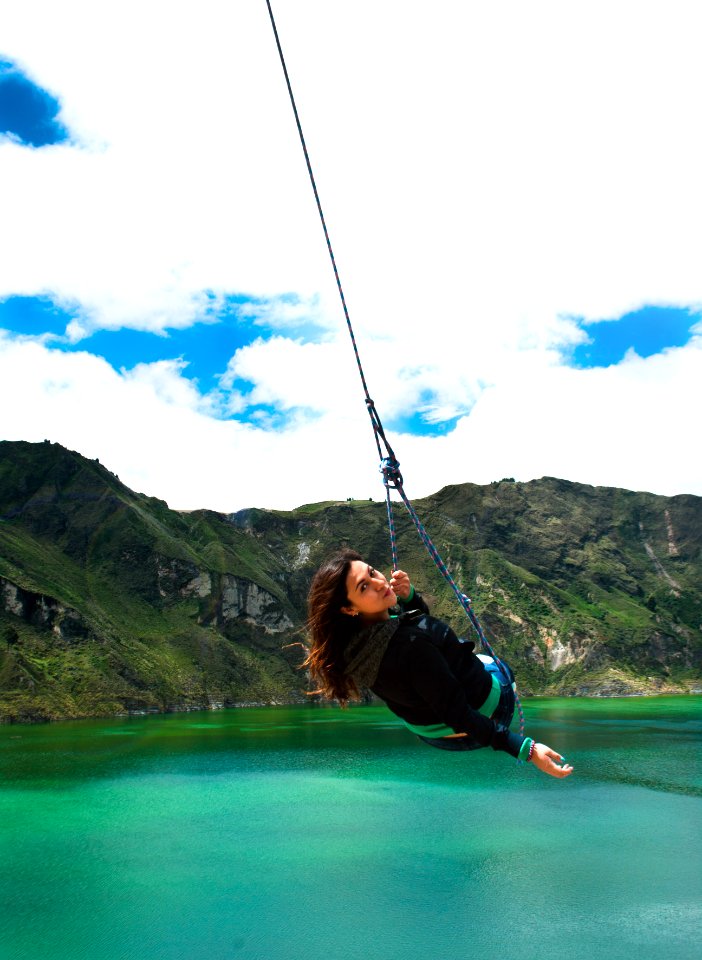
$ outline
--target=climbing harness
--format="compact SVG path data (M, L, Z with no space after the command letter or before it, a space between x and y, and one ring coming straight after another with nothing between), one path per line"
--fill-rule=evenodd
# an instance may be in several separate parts
M380 469L385 487L393 569L399 568L394 518L390 492L394 489L402 500L422 541L443 577L447 581L467 615L484 648L493 659L507 681L511 682L507 668L495 653L472 607L471 601L456 584L405 493L399 462L386 436L378 413L369 392L358 349L318 191L277 28L270 0L266 0L267 7L308 172L328 250L345 318L364 392L366 405L370 418L380 461ZM520 720L520 734L524 729L524 716L520 700L515 692L515 702Z

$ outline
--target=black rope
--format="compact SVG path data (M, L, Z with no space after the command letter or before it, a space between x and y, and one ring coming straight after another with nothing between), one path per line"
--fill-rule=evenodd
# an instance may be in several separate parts
M395 455L385 435L381 421L369 392L361 362L340 277L320 199L293 92L270 1L266 0L269 15L282 67L309 176L325 238L346 322L365 395L365 401L372 424L380 461L385 460L381 447L381 440L386 450L386 457L397 463Z

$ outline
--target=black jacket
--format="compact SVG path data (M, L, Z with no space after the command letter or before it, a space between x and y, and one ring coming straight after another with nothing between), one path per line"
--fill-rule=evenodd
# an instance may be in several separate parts
M470 734L482 745L517 756L525 738L478 712L478 708L486 701L491 688L491 677L475 654L473 641L460 641L452 629L429 614L428 606L416 592L410 602L400 602L399 624L391 637L371 689L399 717L414 725L446 724L457 732Z

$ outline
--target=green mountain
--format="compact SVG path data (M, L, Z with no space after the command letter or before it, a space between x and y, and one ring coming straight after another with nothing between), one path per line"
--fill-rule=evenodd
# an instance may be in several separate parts
M133 492L102 465L52 443L0 442L0 720L34 720L286 701L305 698L305 678L298 669L306 593L312 573L322 558L340 545L352 545L382 569L388 568L389 546L384 502L358 501L311 504L292 511L245 510L229 516L206 510L176 512L162 501ZM476 611L499 651L515 668L522 691L528 694L615 694L693 690L702 678L702 499L692 496L664 497L545 479L532 482L450 486L414 505L456 579L472 597ZM435 569L401 504L396 514L400 562L431 603L434 612L464 635L469 629L464 613Z

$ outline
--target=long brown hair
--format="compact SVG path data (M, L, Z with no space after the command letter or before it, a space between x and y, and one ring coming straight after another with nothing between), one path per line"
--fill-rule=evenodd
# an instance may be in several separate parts
M320 693L329 699L336 699L344 707L350 699L359 699L359 690L351 677L344 674L343 652L356 627L353 618L341 612L341 607L348 604L346 581L352 561L363 559L359 553L349 549L345 549L328 558L317 571L312 580L308 596L308 609L307 626L310 642L309 652L301 668L308 668L313 681L320 686L314 693Z

